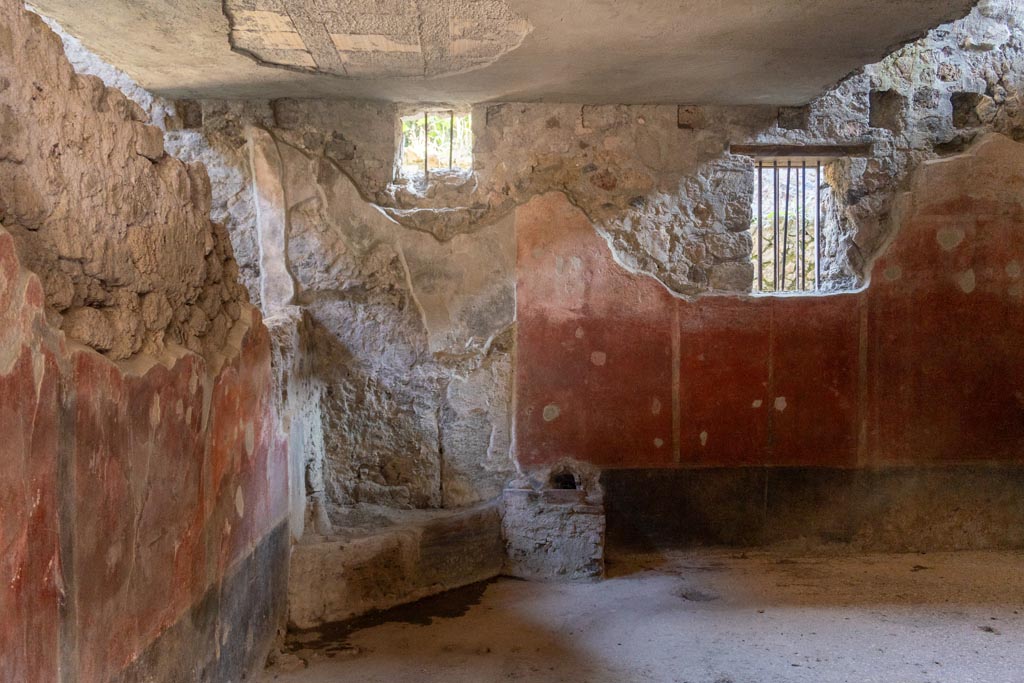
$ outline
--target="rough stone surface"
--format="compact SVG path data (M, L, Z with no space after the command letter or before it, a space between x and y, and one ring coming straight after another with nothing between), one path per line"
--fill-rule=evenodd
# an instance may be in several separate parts
M0 681L223 680L247 676L268 650L283 613L270 588L287 574L287 546L279 542L287 509L286 453L273 401L269 333L236 282L225 233L209 222L210 186L202 165L187 165L164 154L160 130L142 124L146 112L96 78L75 75L51 29L16 3L0 3L0 429L0 575ZM178 674L157 645L163 638L192 653L192 670Z
M496 497L511 469L508 415L511 367L506 331L512 323L514 239L509 218L473 234L442 242L428 234L402 227L363 200L349 178L329 158L287 144L261 129L252 132L251 144L263 158L275 160L256 174L257 193L288 198L268 237L261 224L260 241L277 240L276 251L287 256L263 277L277 277L292 287L292 299L310 313L310 352L315 374L323 384L322 402L324 454L313 488L333 504L382 503L415 507L456 507Z
M289 586L289 623L293 628L308 629L358 616L374 610L384 609L497 576L501 570L504 553L498 504L493 502L479 507L457 511L415 511L397 512L392 509L363 507L356 511L348 511L334 521L336 530L326 537L310 532L292 551Z
M531 580L568 580L600 578L604 575L605 523L602 488L598 479L598 471L586 464L570 461L562 461L550 467L531 471L530 476L513 481L502 494L502 528L507 554L503 575Z
M23 11L15 2L5 2L0 43L0 80L5 84L0 90L0 224L14 236L25 263L41 277L53 320L66 320L66 332L74 339L119 360L140 352L159 353L167 343L181 344L194 351L211 352L222 348L244 302L244 291L238 284L227 235L222 227L210 222L210 180L201 164L186 164L164 153L161 132L145 123L146 113L118 90L106 86L96 77L77 75L63 55L60 41L35 14L14 18Z

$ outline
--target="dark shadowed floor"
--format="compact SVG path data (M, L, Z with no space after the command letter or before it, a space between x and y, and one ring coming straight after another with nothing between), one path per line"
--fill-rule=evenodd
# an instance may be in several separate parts
M1024 681L1024 554L983 552L893 555L856 555L767 551L705 550L619 557L609 563L609 579L599 583L542 584L503 579L482 584L326 631L294 635L287 653L267 670L264 681L280 683L485 683L501 681L621 683L635 681L703 683L837 682L950 683L1013 683Z

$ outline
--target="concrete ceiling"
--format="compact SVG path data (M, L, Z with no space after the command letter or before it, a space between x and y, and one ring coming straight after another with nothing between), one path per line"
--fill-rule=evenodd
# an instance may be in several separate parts
M965 14L975 0L485 0L88 0L36 0L33 4L94 51L151 90L167 96L227 98L342 97L417 102L543 101L593 103L803 104L852 71L874 61L928 29Z

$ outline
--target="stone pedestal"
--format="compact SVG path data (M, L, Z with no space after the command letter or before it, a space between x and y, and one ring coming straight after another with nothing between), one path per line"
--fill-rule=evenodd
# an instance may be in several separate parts
M571 580L603 577L604 571L605 516L601 493L579 489L541 489L509 487L504 490L503 497L502 527L507 549L507 557L504 573L509 576L532 580Z

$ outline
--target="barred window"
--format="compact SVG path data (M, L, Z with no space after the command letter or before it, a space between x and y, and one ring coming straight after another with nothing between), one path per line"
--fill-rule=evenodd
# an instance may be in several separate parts
M470 113L458 113L452 110L438 111L425 111L400 118L401 140L400 172L403 177L428 179L431 172L444 171L468 171L472 169L472 140L471 117Z

